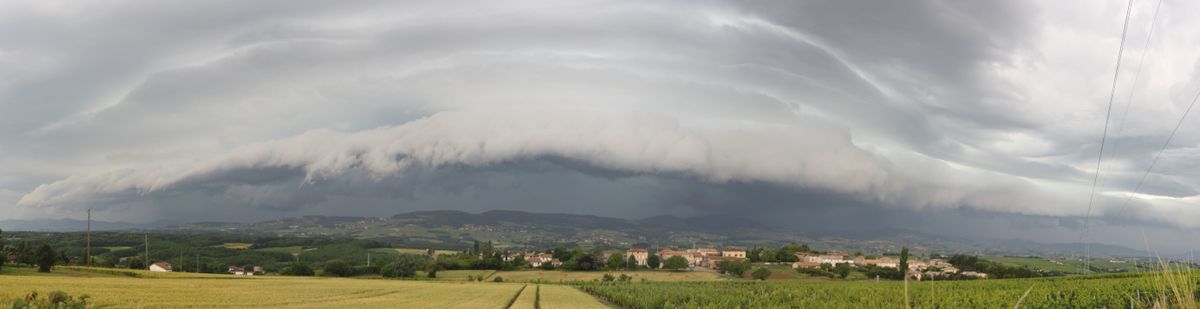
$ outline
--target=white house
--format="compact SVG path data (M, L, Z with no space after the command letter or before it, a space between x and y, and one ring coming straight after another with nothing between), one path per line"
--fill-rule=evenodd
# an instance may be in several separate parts
M149 270L153 272L172 272L172 265L166 262L158 262L154 263L149 266Z

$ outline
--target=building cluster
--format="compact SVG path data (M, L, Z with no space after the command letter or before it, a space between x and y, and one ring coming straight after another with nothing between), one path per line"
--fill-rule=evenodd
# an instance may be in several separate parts
M725 261L744 260L748 257L746 249L737 247L727 247L721 250L713 248L696 248L684 250L664 249L657 251L656 254L660 259L660 263L659 268L663 267L662 262L672 257L677 256L681 257L688 261L689 267L695 267L716 268L719 263ZM634 248L626 252L626 258L632 257L636 260L639 266L648 266L649 253L646 249Z
M250 268L238 266L229 266L227 272L227 273L235 275L251 276L260 275L264 274L264 269L260 266L254 266Z
M534 268L539 268L546 264L548 264L556 268L562 266L562 262L558 259L553 257L553 255L549 253L526 252L524 253L513 254L504 256L504 262L510 262L515 260L519 257L523 256L528 266Z
M792 268L819 268L821 264L829 264L835 266L839 264L848 264L852 266L871 266L897 269L901 267L899 259L885 256L872 259L868 259L862 256L852 256L848 253L840 252L817 253L803 252L794 253L799 261L792 263ZM929 261L909 260L906 272L908 276L918 279L929 276L941 276L959 273L959 269L943 259L930 259ZM986 278L988 274L970 271L963 271L960 275L979 278Z

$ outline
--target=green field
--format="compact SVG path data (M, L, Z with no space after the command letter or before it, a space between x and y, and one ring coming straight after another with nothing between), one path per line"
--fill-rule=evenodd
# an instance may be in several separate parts
M373 248L368 250L368 251L372 253L395 254L408 254L427 255L427 249L409 248ZM458 253L458 251L448 250L435 250L435 255L452 255Z
M113 270L82 268L61 268L50 274L40 274L29 268L4 267L0 274L0 299L6 303L35 291L44 294L58 289L73 295L88 294L94 304L107 305L117 308L281 308L504 308L512 301L515 308L536 308L541 297L540 308L605 308L599 301L571 287L559 286L549 289L543 284L539 295L537 286L518 283L480 283L401 280L381 280L275 276L243 277L224 275L203 275L184 273L153 273L137 270ZM516 306L515 299L522 299L521 307Z
M1092 271L1088 271L1084 261L1073 259L1051 259L1036 257L1018 257L996 256L989 256L980 258L1010 266L1025 267L1036 270L1043 269L1049 271L1055 271L1070 274L1092 274ZM1093 259L1090 263L1092 267L1108 270L1111 272L1130 272L1137 271L1137 267L1146 268L1145 261L1140 265L1131 261L1124 263L1115 263L1105 260Z
M712 282L601 283L597 282L577 283L578 287L601 298L629 308L772 308L805 307L860 308L905 308L904 300L908 298L910 307L969 308L1012 308L1020 299L1021 307L1038 308L1133 308L1155 307L1173 308L1178 307L1195 308L1196 274L1169 276L1162 273L1059 277L1032 279L1004 279L957 281L938 281L906 282L865 280L795 281L753 281L735 280ZM1172 287L1178 287L1179 294L1172 292ZM1166 280L1176 280L1174 285ZM1022 300L1027 290L1029 295Z

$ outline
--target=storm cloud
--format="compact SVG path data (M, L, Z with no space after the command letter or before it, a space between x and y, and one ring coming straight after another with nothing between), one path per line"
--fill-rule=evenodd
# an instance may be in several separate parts
M457 2L427 1L334 3L317 1L88 3L84 2L11 2L0 5L0 190L7 217L73 217L90 207L114 219L146 221L183 217L222 220L220 213L239 212L258 219L309 213L381 215L417 209L516 209L596 213L620 216L853 207L875 208L885 212L992 214L1040 221L1084 218L1124 12L1124 2L910 1ZM1130 192L1199 87L1195 76L1200 29L1189 16L1200 10L1195 3L1165 1L1153 37L1147 40L1154 2L1134 4L1118 92L1114 120L1093 215L1110 224L1196 228L1197 172L1197 121L1187 120L1140 192Z

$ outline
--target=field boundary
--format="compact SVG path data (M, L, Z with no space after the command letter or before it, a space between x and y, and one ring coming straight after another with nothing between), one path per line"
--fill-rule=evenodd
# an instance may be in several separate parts
M526 284L521 287L509 300L505 307L506 309L511 308L526 288L527 288L528 284Z

